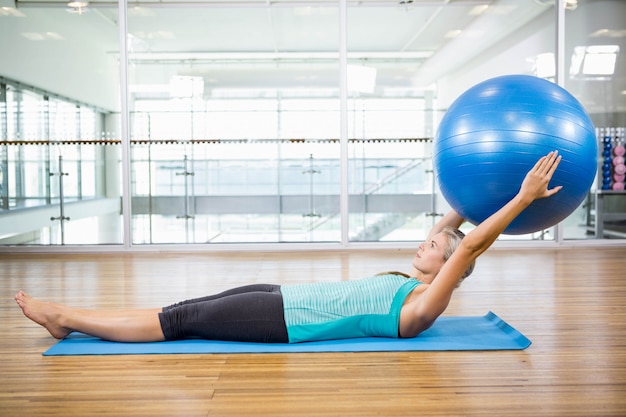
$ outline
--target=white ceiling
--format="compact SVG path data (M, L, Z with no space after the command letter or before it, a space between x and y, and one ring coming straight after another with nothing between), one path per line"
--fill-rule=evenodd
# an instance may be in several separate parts
M138 0L128 6L128 25L132 63L129 74L130 83L151 86L166 85L174 74L203 76L207 90L230 88L336 88L338 81L337 52L339 48L339 9L335 1L253 1L190 1L170 0L154 2ZM549 0L440 0L376 1L348 1L347 40L350 63L376 67L376 89L423 89L445 76L459 72L470 62L496 45L504 46L511 35L554 12ZM66 2L53 0L18 0L15 4L20 18L0 14L0 53L3 43L12 42L10 50L28 54L29 45L37 44L41 55L57 48L58 65L62 68L64 56L85 74L97 75L106 70L101 55L110 60L118 57L118 19L117 2L91 1L85 14L68 13ZM0 74L30 83L44 68L38 67L19 70L0 60ZM92 84L76 82L70 88L76 88L77 93L98 88ZM42 42L26 39L25 32L44 37ZM11 4L13 0L0 0L0 5ZM57 34L62 40L46 39ZM73 72L68 63L65 74Z

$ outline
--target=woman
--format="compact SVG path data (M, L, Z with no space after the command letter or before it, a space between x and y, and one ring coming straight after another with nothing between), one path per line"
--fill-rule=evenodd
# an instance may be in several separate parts
M210 339L267 342L292 342L371 336L394 337L414 337L431 326L447 307L454 289L472 271L475 260L494 242L512 220L536 199L550 197L563 187L546 188L561 159L557 152L551 152L540 159L528 173L515 197L461 240L456 229L464 221L456 212L451 212L435 225L413 259L410 277L399 273L391 273L361 280L340 282L284 285L253 285L233 289L217 295L190 300L161 309L131 310L115 312L77 309L54 303L39 301L21 291L15 295L15 300L28 318L46 328L53 337L62 338L75 330L107 340L126 342L150 342L198 337Z

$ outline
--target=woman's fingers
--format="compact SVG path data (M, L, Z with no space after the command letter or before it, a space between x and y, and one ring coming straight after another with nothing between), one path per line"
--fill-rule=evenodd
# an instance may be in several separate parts
M561 157L558 153L558 151L551 151L550 153L540 158L537 162L535 166L535 171L542 175L547 175L551 178L554 173L559 163L560 163Z

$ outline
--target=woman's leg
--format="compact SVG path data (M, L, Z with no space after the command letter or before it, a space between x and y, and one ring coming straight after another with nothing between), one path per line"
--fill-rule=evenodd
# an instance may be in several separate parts
M284 316L282 295L278 285L256 286L255 290L236 291L217 297L207 297L201 301L183 303L163 309L159 316L165 339L170 340L190 338L200 338L216 340L273 343L288 343L288 336Z
M136 310L108 311L78 309L55 303L37 300L20 291L15 297L17 303L28 318L46 328L52 336L60 339L75 331L98 337L107 340L125 342L143 342L160 341L192 337L200 337L209 339L272 342L288 342L283 313L282 295L277 285L256 284L237 288L212 296L182 302L165 308Z
M26 317L46 328L53 337L60 339L75 331L80 332L107 340L123 342L142 342L163 341L164 337L158 315L161 309L128 310L122 311L103 311L72 308L61 304L37 300L21 291L15 295L15 300L22 310Z
M176 303L163 308L164 312L166 310L184 305L214 300L234 295L257 292L273 292L280 288L276 285L268 284L250 284L229 289L217 294L188 300Z

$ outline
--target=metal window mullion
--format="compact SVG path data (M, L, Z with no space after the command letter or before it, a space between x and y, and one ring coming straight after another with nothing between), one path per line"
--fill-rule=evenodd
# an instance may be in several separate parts
M0 177L0 209L7 210L9 209L9 192L8 188L9 178L9 166L8 161L9 149L8 144L5 143L0 151L5 157L1 159L0 173L2 174ZM3 110L0 114L1 120L0 125L2 128L2 132L0 132L0 140L9 140L8 127L8 112L9 112L7 92L7 83L0 83L0 106L2 106Z
M340 206L341 246L349 246L349 221L348 168L348 119L347 86L347 0L339 0L339 55L340 97Z
M52 205L52 192L51 175L49 175L52 171L52 164L51 162L52 154L49 143L45 148L44 152L44 170L41 174L43 177L44 188L43 192L45 196L47 205ZM51 133L53 130L51 124L51 114L50 101L48 96L43 96L42 98L44 106L44 112L42 124L43 128L43 139L49 141L51 140Z
M565 73L565 0L556 0L555 5L556 10L555 23L555 65L556 69L555 80L557 85L564 87ZM563 222L559 222L554 228L554 238L556 243L559 244L563 242L563 233L564 231Z
M15 180L15 198L17 204L21 200L26 201L24 177L25 176L24 159L24 146L18 146L17 151L17 155L15 159L15 168L14 172ZM16 90L14 95L15 101L15 120L16 138L26 140L23 136L25 131L24 125L23 94L20 90Z
M82 182L82 169L83 167L82 160L83 147L80 143L76 145L78 149L77 153L78 157L76 162L77 166L76 165L77 197L81 201L83 197ZM81 109L79 105L75 105L76 113L75 111L76 119L75 118L76 126L76 138L80 140L83 139L82 134L82 126Z
M119 59L120 71L120 124L122 167L122 202L123 224L123 243L125 248L130 248L132 245L132 223L131 190L131 153L129 119L128 86L128 57L127 28L128 24L127 19L127 0L118 0L118 20L120 55Z

